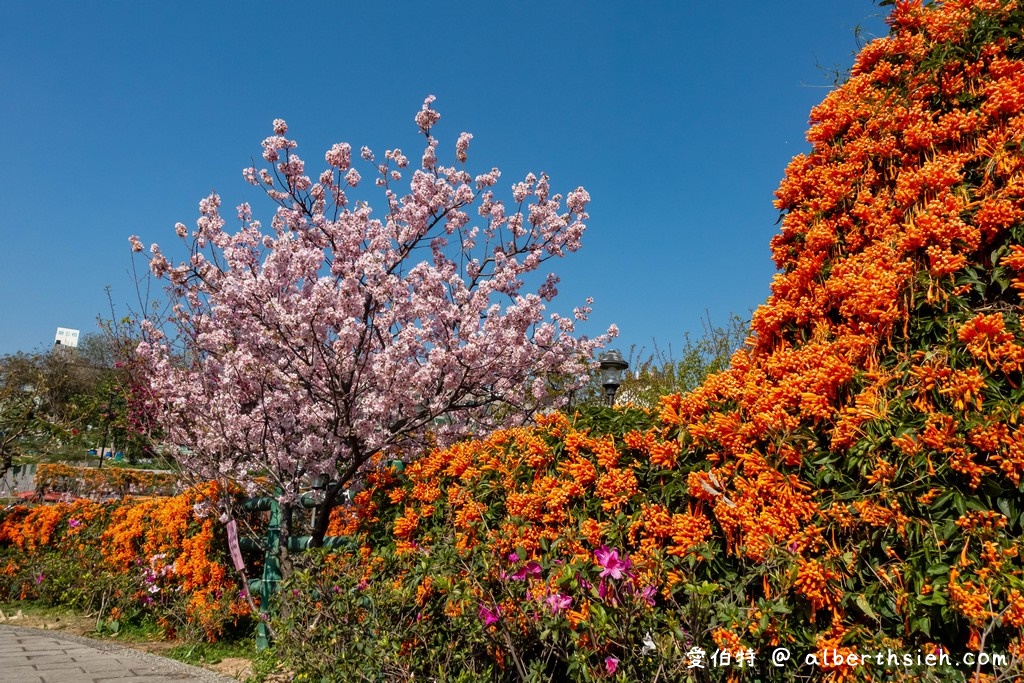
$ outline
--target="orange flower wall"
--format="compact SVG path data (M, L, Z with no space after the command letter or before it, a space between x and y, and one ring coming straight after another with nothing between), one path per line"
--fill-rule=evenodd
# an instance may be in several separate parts
M7 599L39 599L113 611L114 615L151 613L169 632L189 626L208 639L216 639L226 626L249 612L248 604L239 597L237 578L227 563L225 542L216 518L208 514L217 495L216 487L208 484L169 498L130 498L105 504L81 500L72 503L10 508L0 520L0 588Z
M852 655L886 648L1019 653L1022 649L1024 470L1024 339L1020 319L1024 267L1024 9L1012 0L953 0L931 3L896 1L889 34L862 49L847 80L811 112L810 152L794 158L776 195L783 228L770 244L777 269L769 299L754 313L748 345L736 353L729 368L687 395L666 396L656 417L623 428L628 410L607 424L556 414L539 419L537 427L511 430L430 454L408 466L400 481L363 491L357 499L373 505L363 554L372 558L388 529L400 555L421 559L449 541L463 553L490 556L476 576L501 581L511 556L561 573L529 596L569 590L564 567L592 566L602 546L629 556L637 583L654 587L664 610L696 605L701 589L721 602L698 619L679 618L705 646L722 633L760 652L784 642L811 654L832 646ZM595 595L566 594L568 627L578 633L599 603ZM891 680L893 676L841 664L817 671L829 680ZM627 655L586 637L596 656L614 656L625 665ZM481 620L500 623L501 605L481 601Z

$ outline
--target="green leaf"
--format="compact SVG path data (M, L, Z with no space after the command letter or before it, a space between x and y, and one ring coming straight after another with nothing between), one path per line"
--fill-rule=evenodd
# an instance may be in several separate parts
M930 618L923 616L911 620L911 632L915 631L923 633L927 636L930 636Z
M878 620L878 616L874 611L863 595L856 595L854 600L859 609L867 616L872 619Z

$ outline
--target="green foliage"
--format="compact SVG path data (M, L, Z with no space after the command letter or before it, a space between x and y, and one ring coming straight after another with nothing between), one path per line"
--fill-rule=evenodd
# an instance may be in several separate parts
M676 393L686 393L698 387L707 376L725 369L734 353L744 345L749 334L748 323L735 315L731 315L724 326L714 326L709 316L703 320L703 334L697 339L686 333L678 353L670 346L664 350L655 342L653 351L631 348L626 360L630 367L616 395L616 403L655 409L661 396ZM605 404L604 392L596 375L587 392L576 404Z
M378 557L372 577L366 577L357 557L312 551L300 558L301 566L282 586L278 611L283 615L275 620L275 653L287 669L297 672L297 681L389 681L422 678L426 680L468 681L495 680L498 669L491 656L488 637L474 610L448 618L443 616L443 606L418 599L417 590L427 590L437 576L453 600L473 601L469 583L450 580L467 567L460 555L448 547L420 560L403 559L385 549ZM397 583L389 579L399 574L411 576L412 581ZM437 629L438 619L444 618L446 629Z

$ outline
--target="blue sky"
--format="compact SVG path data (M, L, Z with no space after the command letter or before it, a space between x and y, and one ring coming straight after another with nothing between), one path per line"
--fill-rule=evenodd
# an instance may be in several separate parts
M119 315L135 300L128 235L172 246L175 221L194 226L199 199L215 189L228 207L253 198L239 171L257 158L274 118L285 118L310 171L319 173L325 149L342 140L378 151L399 146L416 159L422 147L411 119L428 93L443 116L435 134L450 151L459 132L471 131L470 171L501 167L505 189L529 171L547 171L557 192L585 186L593 198L583 250L554 265L563 282L552 308L566 314L591 295L595 311L584 331L593 335L614 322L622 329L616 348L678 345L686 332L699 333L705 310L716 324L735 313L745 316L766 298L774 268L767 249L779 216L771 201L789 159L805 149L808 112L833 86L832 68L847 69L861 39L885 34L884 11L868 0L704 3L690 2L367 2L46 2L6 0L0 30L0 125L4 138L0 176L0 354L49 347L57 326L94 330L97 315L109 315L105 287L110 286ZM257 213L269 219L268 203L253 203Z

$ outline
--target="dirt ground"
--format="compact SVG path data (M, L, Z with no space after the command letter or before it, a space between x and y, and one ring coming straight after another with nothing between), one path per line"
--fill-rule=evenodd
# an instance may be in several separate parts
M74 635L89 637L91 632L97 627L95 618L77 615L52 616L25 614L19 609L9 614L0 609L0 623L44 630L63 631ZM202 667L244 682L253 675L253 665L248 659L228 657L215 664L198 664ZM118 640L116 644L159 655L181 644L175 641L133 642Z

